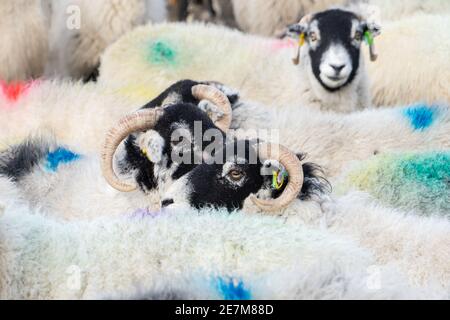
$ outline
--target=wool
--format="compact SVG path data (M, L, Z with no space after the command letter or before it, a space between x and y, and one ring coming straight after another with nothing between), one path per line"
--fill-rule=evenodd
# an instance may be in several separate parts
M199 24L180 24L176 23L142 27L125 36L108 48L103 56L100 71L99 82L119 90L124 87L135 86L143 86L149 89L148 100L155 98L154 92L160 92L173 83L181 79L210 80L222 82L228 86L238 88L243 97L266 104L272 104L276 101L276 106L296 105L347 112L355 109L370 106L370 96L364 92L370 85L366 82L363 56L360 60L361 66L355 80L350 84L336 93L328 93L324 88L311 88L314 76L307 73L308 63L298 68L292 64L292 56L295 49L293 42L245 35L237 31L217 26L207 26ZM221 62L224 55L228 57L225 62ZM271 83L271 90L267 89L267 83ZM272 79L287 79L279 82ZM306 94L298 94L305 90Z
M20 299L83 299L109 297L134 298L168 297L228 299L238 298L267 299L289 298L306 299L353 299L446 298L446 292L433 285L423 287L408 285L396 268L378 266L377 283L372 286L371 266L377 265L368 251L360 248L347 237L337 237L323 230L317 230L294 223L288 223L282 218L237 213L232 215L218 212L173 212L153 218L148 217L136 220L127 220L122 217L97 218L92 221L78 221L70 223L60 223L29 210L24 204L16 201L13 206L2 198L0 203L6 208L0 219L0 234L6 241L1 241L0 254L0 297Z
M248 0L244 1L232 0L234 12L239 28L245 32L269 36L273 36L277 34L281 31L288 25L298 22L300 18L309 13L314 13L338 5L346 5L353 9L360 9L363 13L368 5L376 7L379 12L380 18L384 21L391 21L423 13L430 14L439 14L445 12L450 13L450 4L445 0L429 0L425 1L417 0L399 0L395 1L383 0L322 0L318 1L298 0Z
M46 0L51 2L50 52L45 71L46 76L72 77L78 79L85 78L98 67L100 56L108 45L112 44L121 36L132 30L138 25L142 25L150 21L155 22L165 21L167 12L165 6L165 2L161 0L100 0L95 2L83 0ZM82 22L78 28L69 29L66 27L67 21L67 9L71 6L75 6L80 13Z
M46 157L46 169L50 171L55 172L58 170L60 165L70 163L79 159L80 159L81 156L77 154L72 152L69 150L62 147L60 147L53 151L48 153Z
M117 92L109 88L100 85L75 83L53 80L55 81L41 81L29 86L25 93L18 96L17 100L12 103L0 98L0 135L2 143L10 141L16 142L25 140L31 135L38 135L51 133L60 143L69 145L72 152L99 152L103 142L103 138L111 127L125 114L136 110L149 101L141 97L131 99L127 92Z
M292 64L295 48L290 40L280 40L242 34L236 31L216 26L196 24L165 24L161 25L140 27L121 38L107 49L102 57L99 81L109 85L118 90L132 86L150 88L148 99L154 98L155 92L160 92L176 81L187 78L198 80L215 80L239 89L243 98L279 108L287 106L308 106L317 107L306 93L302 93L301 89L305 82L302 76L303 72ZM366 69L370 80L367 85L373 98L372 104L377 107L408 105L421 101L427 104L439 102L450 102L448 90L450 80L446 52L450 51L450 41L433 30L449 30L448 15L433 15L419 14L396 21L383 23L382 35L374 41L380 56L376 62L369 62L362 66L362 70ZM176 54L171 63L148 63L148 44L156 41L169 45L170 51ZM345 89L341 96L337 93L330 109L343 112L353 111L358 104ZM363 45L364 57L368 57L367 46Z
M2 18L0 21L0 28L2 31L0 35L0 41L2 45L0 52L0 78L6 82L17 81L24 81L31 78L36 78L42 75L45 67L46 58L48 53L48 21L45 16L43 7L40 0L5 0L0 2L0 13Z
M296 152L301 152L307 155L306 160L318 164L325 170L325 174L332 182L342 174L343 170L356 161L368 160L377 155L396 152L432 152L447 151L450 147L450 142L448 133L450 129L450 117L449 108L445 105L423 105L418 109L414 106L367 110L350 114L325 113L293 106L278 110L251 102L242 102L241 106L235 110L233 116L239 120L237 124L242 129L247 129L242 132L237 132L238 137L248 136L255 139L254 128L273 130L278 134L271 135L265 139L275 143L281 143ZM417 130L416 126L423 127L426 123L426 128Z
M351 189L355 189L368 192L383 203L398 208L406 210L413 210L424 215L429 215L438 213L450 218L450 200L448 196L450 192L450 152L436 152L436 153L414 154L404 154L382 155L360 164L349 173L344 180L341 192Z

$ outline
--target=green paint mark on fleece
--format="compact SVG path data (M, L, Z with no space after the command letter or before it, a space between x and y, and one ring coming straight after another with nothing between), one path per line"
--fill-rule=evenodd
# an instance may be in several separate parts
M150 62L154 64L171 65L176 64L177 53L174 47L170 43L161 40L157 40L150 43L149 51L149 55L148 57Z
M345 183L345 189L356 189L368 192L385 204L398 208L409 210L414 210L423 215L431 215L437 213L445 216L450 217L450 152L415 154L384 155L365 162L349 174Z

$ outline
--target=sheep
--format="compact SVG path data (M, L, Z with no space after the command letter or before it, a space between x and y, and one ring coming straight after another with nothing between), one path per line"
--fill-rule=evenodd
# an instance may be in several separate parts
M308 160L321 166L325 172L325 176L333 182L344 170L354 162L368 159L388 153L399 152L432 152L447 151L450 147L450 112L447 104L438 105L417 104L389 109L376 109L347 114L326 113L293 106L281 109L277 109L241 100L235 106L233 112L234 122L231 126L241 128L236 133L238 137L251 137L255 134L254 129L278 130L278 135L271 135L269 142L276 142L282 141L285 146L296 152L300 151L308 155ZM251 119L256 116L256 121Z
M371 32L373 36L379 35L379 26L362 20L354 14L348 11L338 10L329 10L309 17L302 21L299 33L306 34L306 44L302 48L302 61L296 81L296 101L299 105L340 112L347 112L370 107L371 103L370 99L368 79L365 70L363 56L360 52L364 32ZM167 76L183 76L183 64L197 64L190 54L185 56L171 38L170 33L162 30L174 28L161 26L154 29L151 33L155 32L156 36L146 36L145 41L149 44L149 38L155 39L146 48L149 64L143 72L160 73L161 67L167 70ZM117 83L110 80L118 77L109 74L114 69L115 75L119 67L116 60L108 61L108 52L102 61L101 78L110 84ZM241 69L234 81L223 82L220 78L216 79L231 86L236 86L244 91L257 87L252 83L250 89L245 86L247 79L246 73ZM264 53L259 50L252 53L250 59L258 63ZM260 81L266 79L257 77L258 73L253 72L258 67L250 64L249 75L255 73L251 77ZM272 51L273 47L266 42L267 50ZM291 66L287 66L286 71L296 70ZM221 73L216 70L213 74L217 77ZM267 65L260 71L267 73ZM265 43L259 39L261 46ZM219 40L223 42L223 34ZM200 69L195 73L203 73ZM230 69L227 63L226 71ZM236 79L241 85L237 86ZM177 33L177 37L184 36ZM163 34L168 33L170 38ZM174 75L173 68L177 70ZM144 35L140 34L139 39Z
M182 297L188 299L226 299L244 297L252 299L364 299L446 299L446 293L430 282L424 286L409 285L397 268L378 263L369 251L363 249L347 238L297 224L291 224L280 218L206 211L202 212L184 211L153 216L149 213L66 223L55 222L28 208L19 198L11 197L15 190L0 179L0 184L7 190L8 198L2 191L0 203L5 208L0 220L0 299L52 299L155 298Z
M450 37L443 37L435 30L450 30L450 14L445 15L418 15L383 25L384 31L383 36L377 39L377 46L380 53L378 61L368 65L368 71L371 82L371 90L373 97L373 105L378 106L391 106L401 104L410 104L419 101L430 104L440 101L450 103L450 67L447 54L450 50ZM393 64L392 61L399 61Z
M340 174L351 162L368 159L375 155L390 152L413 151L411 152L445 150L449 148L449 115L447 106L431 105L415 105L391 109L369 110L349 115L342 115L321 112L293 106L284 108L279 110L243 100L237 92L228 92L229 99L233 101L233 115L232 128L251 129L279 129L280 140L268 142L281 142L293 151L308 154L308 160L324 167L326 177L333 179ZM57 140L79 153L99 153L103 145L103 137L124 115L136 110L136 105L143 105L146 98L130 99L100 85L92 86L83 86L44 82L33 85L15 101L0 108L0 133L3 139L15 141L24 139L37 130L46 129L54 134ZM97 106L95 116L91 110L93 105Z
M196 135L202 136L209 131L221 136L228 130L230 123L231 106L227 97L215 87L190 81L182 81L169 88L159 97L138 111L124 117L110 132L102 150L103 157L102 170L109 183L118 190L130 192L140 187L144 192L161 191L175 179L182 176L195 165L198 157L202 157L202 151L207 145L197 140ZM0 162L0 174L8 177L21 184L23 188L34 194L33 178L21 179L32 173L36 166L44 168L44 172L38 172L33 175L52 176L61 164L79 159L80 155L54 143L35 138L13 147L3 152ZM127 184L118 179L116 172L132 178L137 184ZM47 188L53 188L51 183L40 189L44 194L48 194ZM203 107L207 108L208 113L200 109ZM40 196L29 196L38 200ZM184 161L187 156L191 162ZM79 214L84 214L80 209Z
M0 30L2 30L0 37L2 48L0 55L0 79L7 82L22 81L31 78L36 78L42 75L44 70L48 51L48 22L45 17L44 10L40 0L5 0L0 2L0 14L2 18L0 22Z
M298 22L303 16L307 14L324 10L330 6L336 4L336 0L303 1L293 0L257 0L237 1L233 0L232 2L234 15L238 26L244 32L270 36L280 33L288 25Z
M292 170L290 163L296 164L295 155L279 158L288 160L276 161L277 157L269 160L270 168L266 174L261 170L262 164L267 162L258 161L252 165L238 161L214 164L202 163L172 184L167 191L157 198L149 198L143 193L121 193L108 188L106 182L101 179L101 170L98 164L98 158L91 159L87 158L70 163L62 163L59 172L47 171L54 165L46 151L46 161L30 162L31 172L22 177L18 177L11 190L17 189L21 198L34 208L43 208L47 215L60 219L71 220L79 218L94 220L100 215L107 214L110 218L121 214L121 210L131 212L147 206L151 201L160 201L165 210L185 210L186 205L195 208L210 206L231 211L242 209L245 213L259 211L248 200L265 212L276 210L274 214L281 214L294 223L308 224L314 227L327 226L332 232L347 236L356 237L363 246L375 252L378 261L383 264L393 262L400 265L403 271L407 272L412 282L423 284L436 276L443 287L449 284L448 256L449 226L447 219L435 217L426 219L381 207L357 195L350 195L334 200L327 195L327 184L313 165L302 164L303 170L299 169ZM276 187L272 178L273 171L288 172L288 179L277 181ZM252 158L248 148L251 144L247 142L243 144L246 157ZM293 199L292 194L300 196L298 200ZM150 208L158 211L159 204ZM251 193L258 193L259 198L253 197ZM231 154L233 160L235 155L233 146ZM429 234L434 234L431 242ZM273 157L263 156L266 160ZM289 185L294 181L293 189ZM216 179L223 180L216 184ZM221 169L226 175L220 174Z
M413 210L418 214L429 216L440 212L445 216L450 217L450 186L448 182L450 177L450 152L442 152L387 154L382 155L352 166L340 175L340 179L335 185L336 194L344 194L350 190L359 190L367 192L384 204L407 210Z
M0 81L0 128L1 144L21 142L35 132L48 133L53 134L58 141L71 146L75 151L83 153L99 153L103 145L103 138L110 128L115 124L125 115L137 110L141 106L151 104L145 96L131 97L126 89L122 90L116 90L97 84L85 84L54 80L52 81L38 81L14 84L2 86ZM234 104L237 98L236 92L218 83L205 81L201 83L210 84L225 92L229 100ZM183 92L176 92L177 86L172 86L164 89L162 96L171 94L183 96ZM206 103L199 101L200 106L209 107ZM185 81L192 84L184 89L189 91L194 83ZM192 99L185 102L194 102Z
M156 22L161 22L166 20L167 13L165 1L161 0L104 0L95 2L84 0L43 0L50 2L51 11L50 50L45 71L45 77L69 77L77 79L87 79L98 67L100 56L106 47L114 42L122 35L130 31L137 26L149 21ZM79 21L79 25L75 24Z
M214 26L175 24L141 27L123 37L104 52L100 70L99 81L118 90L134 88L135 92L141 95L143 86L149 91L147 99L155 98L155 94L180 79L214 79L234 88L238 88L244 98L280 108L293 105L306 106L298 89L302 87L301 74L292 64L295 46L291 41L256 37ZM442 37L434 30L448 30L450 21L446 15L417 15L395 22L383 24L383 35L375 39L379 55L377 62L368 62L369 90L373 99L372 104L376 107L391 107L410 104L420 101L430 104L440 101L450 103L448 60L446 54L450 49L450 37ZM433 51L432 60L430 54L430 48L440 48ZM352 109L343 105L342 109Z
M380 17L385 21L391 21L422 13L433 14L450 13L450 4L445 0L398 0L394 2L387 0L322 0L318 1L302 0L250 0L244 1L234 0L232 1L235 18L240 29L246 32L268 36L278 35L287 25L297 22L305 15L327 9L332 6L339 5L351 8L365 10L368 5L375 7L380 11Z

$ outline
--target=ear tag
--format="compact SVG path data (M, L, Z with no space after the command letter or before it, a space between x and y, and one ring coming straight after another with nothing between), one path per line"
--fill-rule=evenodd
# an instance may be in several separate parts
M148 149L141 149L142 154L151 162L152 162L149 156Z
M370 56L371 61L373 62L377 60L378 56L377 52L376 54L374 39L372 32L371 32L367 30L364 34L364 37L368 46L369 46Z
M300 58L301 48L305 43L305 33L301 33L299 36L299 40L297 50L296 55L293 59L293 61L294 65L298 65L300 62Z
M288 177L287 172L283 171L274 171L273 174L273 179L272 186L275 190L279 190L283 187L285 180Z

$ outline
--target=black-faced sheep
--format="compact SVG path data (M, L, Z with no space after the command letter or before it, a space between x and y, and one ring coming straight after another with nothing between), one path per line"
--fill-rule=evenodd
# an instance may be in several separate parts
M320 196L326 193L329 188L328 182L321 175L321 168L311 163L301 163L304 159L303 155L296 155L286 148L279 145L270 145L247 140L237 140L231 139L213 157L215 161L200 164L173 184L163 196L162 201L162 207L181 207L186 206L200 209L208 207L219 208L225 208L230 211L242 209L246 200L250 197L254 204L266 212L278 212L290 205L294 199L309 200L316 194Z
M161 25L142 28L119 40L116 44L109 48L103 57L99 81L115 88L138 84L159 91L161 86L165 87L181 78L206 79L213 79L240 89L243 95L253 100L268 104L287 105L297 105L341 112L347 112L370 107L369 85L366 73L363 54L360 49L364 39L362 34L369 30L375 37L378 33L377 26L372 24L351 12L342 10L332 10L306 17L302 22L300 31L306 35L306 43L302 47L302 61L300 67L296 68L290 63L295 50L293 42L246 36L223 28L194 25ZM308 54L310 50L316 52L314 61ZM221 63L217 63L219 56L228 56ZM340 69L337 74L330 64ZM327 58L324 63L319 62L321 57ZM144 62L142 58L144 53L147 58ZM327 70L320 71L321 66ZM192 34L196 35L194 41Z

